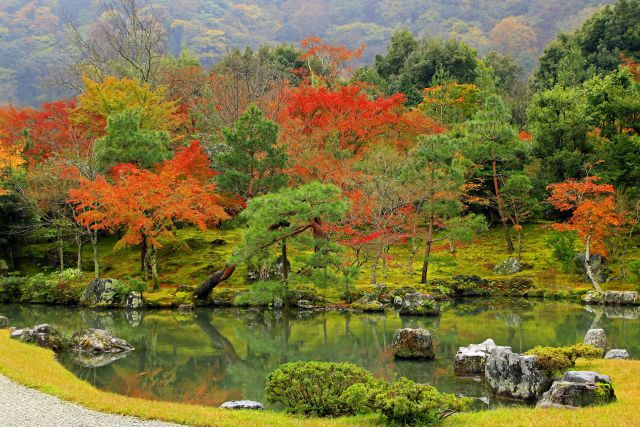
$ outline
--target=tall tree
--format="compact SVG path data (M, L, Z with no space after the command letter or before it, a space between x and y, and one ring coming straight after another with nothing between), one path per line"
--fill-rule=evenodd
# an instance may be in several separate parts
M519 147L519 142L514 129L510 124L510 113L498 95L494 95L487 98L483 107L468 123L468 136L471 146L471 153L475 161L483 166L484 170L489 169L493 187L493 193L496 200L498 214L503 227L508 253L513 252L514 247L509 228L505 204L501 192L501 184L502 176L499 172L499 168L503 166L505 162L515 160Z
M584 268L596 292L603 292L591 267L591 253L606 255L605 238L611 235L613 229L621 225L621 219L616 211L615 200L615 190L612 185L599 183L600 178L595 176L589 176L580 181L570 180L548 186L551 193L548 200L558 211L571 213L571 217L567 223L554 224L554 228L559 231L575 231L582 240L585 246L584 257Z
M224 209L224 200L215 193L215 185L208 183L214 173L208 168L209 161L198 142L193 142L190 146L178 152L174 158L158 165L156 172L139 169L131 165L122 171L121 178L112 184L99 174L94 181L83 179L79 188L70 190L70 201L76 205L79 222L94 229L113 230L124 227L124 236L116 243L116 249L121 247L140 244L143 238L148 242L148 258L151 269L154 289L159 289L159 281L157 268L157 249L162 247L161 238L173 237L173 231L177 222L193 224L204 230L208 224L216 223L229 217Z
M274 191L286 185L288 179L286 175L282 173L286 166L287 157L283 149L277 146L278 138L278 127L274 122L264 119L263 113L254 105L250 105L243 115L234 123L233 127L224 129L223 133L226 146L226 150L216 156L217 167L221 172L217 179L219 190L240 195L244 200Z

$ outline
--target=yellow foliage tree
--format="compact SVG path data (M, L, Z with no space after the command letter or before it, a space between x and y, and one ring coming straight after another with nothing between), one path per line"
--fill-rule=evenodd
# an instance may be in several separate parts
M19 145L12 145L0 139L0 196L9 193L3 187L10 171L19 167L25 163L25 159L21 156L24 147Z
M132 79L108 77L102 82L97 82L85 76L83 93L78 97L78 106L73 115L73 119L77 122L85 125L99 132L103 131L106 124L107 118L112 114L135 109L141 111L141 129L154 130L175 131L181 124L183 119L177 103L167 100L166 90L163 86L152 90L149 84L142 84Z

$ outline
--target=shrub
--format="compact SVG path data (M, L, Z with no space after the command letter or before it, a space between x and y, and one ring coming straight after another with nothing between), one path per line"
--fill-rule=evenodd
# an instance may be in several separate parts
M459 398L452 394L441 393L432 386L416 383L404 378L399 381L389 383L382 381L376 381L365 384L356 384L350 387L345 394L346 401L356 409L357 413L377 412L383 415L391 425L432 425L438 423L448 416L466 409L470 402L469 398Z
M526 352L525 354L537 356L537 363L540 369L553 373L563 372L575 365L575 362L578 357L589 358L600 358L603 354L602 350L594 346L582 343L571 346L561 347L548 347L538 346Z
M285 364L267 376L266 395L269 402L274 403L282 403L288 412L299 414L319 416L335 416L352 415L356 413L357 408L346 401L343 395L348 388L355 384L367 384L373 381L371 374L365 370L349 363L314 362L296 362Z
M17 276L9 276L7 277L0 277L0 302L9 302L18 301L22 295L22 291L29 278Z
M61 272L54 272L49 274L39 273L28 278L22 288L22 293L21 300L30 302L57 304L76 304L79 300L86 283L82 281L83 273L76 269L68 269Z
M628 268L629 270L635 278L635 279L640 281L640 260L636 260L629 262Z
M554 347L548 347L538 346L526 352L525 354L537 356L537 365L540 369L553 374L566 371L568 369L573 366L573 364L567 353L566 348Z
M283 283L275 281L260 281L252 284L248 292L238 295L235 299L234 304L240 306L268 306L272 304L277 297L284 301L286 297L286 288Z
M141 293L147 291L148 285L142 280L134 278L121 280L112 279L112 283L117 297L119 298L123 298L128 295L132 292L137 292Z
M553 250L553 254L556 259L562 263L564 273L570 272L573 260L576 255L575 245L576 239L576 234L568 232L551 232L546 241L546 245Z

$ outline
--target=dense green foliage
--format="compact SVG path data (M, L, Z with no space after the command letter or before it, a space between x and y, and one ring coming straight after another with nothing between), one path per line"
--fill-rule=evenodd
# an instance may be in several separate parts
M380 413L390 425L432 425L455 413L465 410L470 401L451 394L441 394L434 387L413 382L404 378L398 381L388 382L374 379L369 372L348 363L310 362L296 362L283 365L268 376L266 390L268 401L275 403L282 403L290 413L321 416L334 416L373 413Z
M365 370L349 363L309 362L296 362L285 364L267 376L266 391L267 399L273 403L282 403L289 412L308 415L323 416L331 416L352 415L356 413L356 408L345 397L345 393L353 384L367 384L373 381L371 374Z
M541 369L549 372L553 374L560 374L575 365L576 359L580 357L590 359L603 357L603 351L600 349L591 345L581 343L572 346L562 347L547 347L537 346L524 354L537 356L537 366Z

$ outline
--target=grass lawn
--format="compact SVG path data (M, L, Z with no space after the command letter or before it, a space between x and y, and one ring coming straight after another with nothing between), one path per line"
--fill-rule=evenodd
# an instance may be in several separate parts
M213 426L365 426L380 425L379 419L374 416L331 419L307 419L269 411L262 412L221 410L216 408L176 403L152 401L128 397L102 391L79 379L60 365L51 351L10 339L7 331L0 331L0 373L17 382L27 386L95 410L111 413L136 416L145 419L155 419L192 425ZM524 408L505 409L459 414L445 420L444 426L625 426L637 425L638 411L640 404L640 361L624 360L585 360L579 359L575 369L594 370L611 376L618 400L610 405L572 410Z

